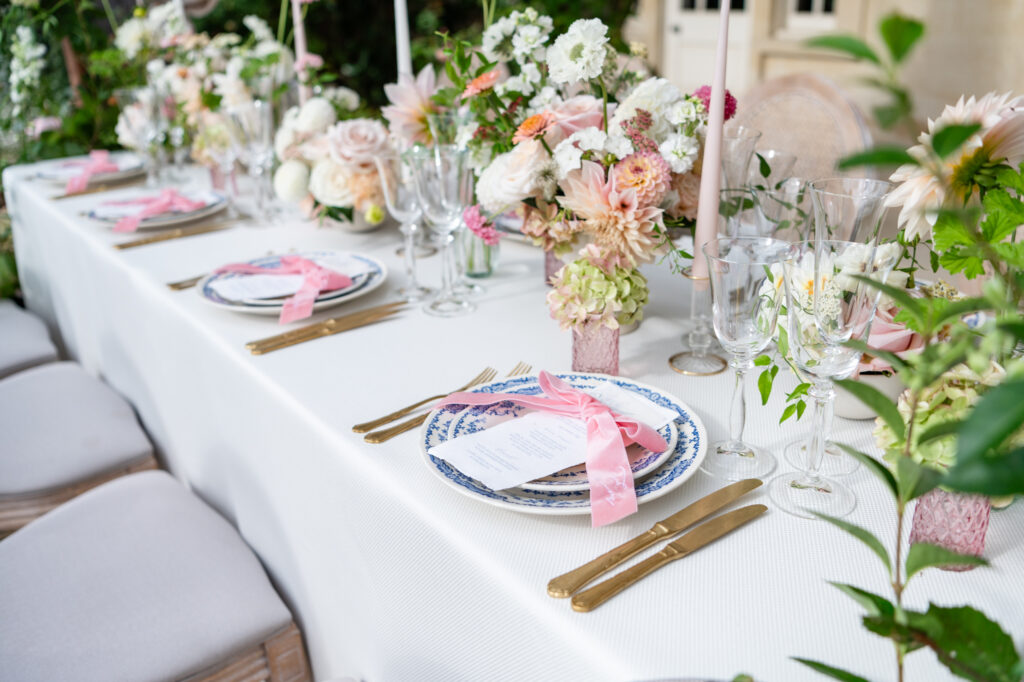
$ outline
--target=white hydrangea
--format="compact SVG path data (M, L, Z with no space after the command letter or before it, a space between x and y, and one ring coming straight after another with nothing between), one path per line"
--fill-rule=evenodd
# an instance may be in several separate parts
M128 59L133 59L148 45L152 42L153 37L147 22L141 18L130 18L122 23L118 28L115 35L114 44Z
M691 170L697 158L699 151L699 143L695 138L672 132L659 146L659 153L668 163L673 173L680 174L685 173Z
M494 86L494 91L498 96L503 97L512 92L516 92L529 97L534 91L533 85L522 74L510 77L504 81Z
M510 15L493 22L482 35L482 53L490 61L510 61L513 57L512 37L517 28L515 20Z
M604 150L621 160L634 152L634 148L631 140L623 135L614 133L607 136L604 146Z
M557 176L559 180L563 179L572 171L580 168L584 151L572 143L571 138L567 138L557 145L553 153L553 159L557 168Z
M607 28L599 19L581 19L574 22L567 31L556 39L546 56L550 77L554 82L564 84L593 79L601 75L607 53L606 44L608 43Z
M257 42L276 42L275 37L268 24L260 17L253 15L248 15L243 18L243 23L253 35Z
M8 80L10 87L10 100L13 105L11 112L14 117L20 116L24 104L33 90L39 86L44 64L43 58L47 50L46 46L37 42L33 32L29 27L22 25L16 29L15 39L12 43L11 50L12 57Z
M668 110L667 119L672 125L679 126L685 126L695 122L700 123L703 119L704 113L704 108L702 102L698 99L691 97L687 97L671 105Z
M608 136L604 131L596 127L588 127L580 130L572 134L567 140L576 141L581 149L585 151L603 151Z
M522 64L528 63L528 59L543 58L543 46L549 36L537 25L527 25L519 28L512 36L512 51L516 61Z
M529 107L532 112L536 112L551 108L555 105L561 103L562 100L557 90L552 86L545 86L529 101Z
M674 129L669 119L669 114L675 104L685 98L679 89L664 78L650 78L637 86L617 108L611 120L612 125L620 128L636 115L637 109L643 109L652 115L652 127L645 133L657 143L661 144Z

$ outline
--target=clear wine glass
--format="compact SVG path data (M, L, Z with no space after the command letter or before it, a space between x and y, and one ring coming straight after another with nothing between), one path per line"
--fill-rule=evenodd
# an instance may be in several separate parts
M746 408L745 395L745 378L756 356L767 347L773 337L782 300L782 264L791 251L791 244L778 240L756 237L720 238L705 245L703 250L708 263L715 334L722 346L731 356L729 364L734 369L736 377L730 416L730 434L727 440L713 443L701 467L706 473L730 480L763 477L775 469L776 460L772 453L743 441Z
M228 216L233 219L239 217L236 202L237 190L233 175L238 157L242 137L240 132L229 117L217 112L206 111L199 118L199 133L201 148L215 163L225 183L225 192L228 204Z
M747 183L748 173L756 145L763 133L747 126L737 125L730 125L723 130L721 163L722 180L721 189L733 189L745 187Z
M407 281L406 286L400 289L399 293L406 301L413 302L423 300L434 291L419 283L416 271L416 239L419 229L416 224L422 214L413 179L413 172L409 161L396 152L375 158L386 203L390 214L401 223L400 229L404 237L404 253Z
M467 152L452 145L438 145L433 148L417 148L409 152L416 192L424 218L441 243L442 253L442 287L437 297L423 308L428 314L448 317L466 314L475 310L475 305L457 295L453 289L453 233L461 225L463 211L467 206L472 190L472 173L469 167Z
M272 208L273 193L271 176L274 160L273 135L273 117L272 106L268 101L256 99L248 103L232 107L227 111L232 127L231 135L236 138L236 152L240 160L245 164L254 183L257 213L265 223L273 219Z
M749 189L724 189L720 191L719 208L719 229L721 237L756 237L771 236L766 233L766 224L757 206L757 196Z
M752 190L768 236L794 242L809 240L813 228L813 211L810 193L805 180L798 178L789 178L772 187L756 188Z
M153 188L159 186L159 161L158 148L161 136L160 123L162 117L159 106L159 94L154 88L148 87L116 89L114 95L121 112L119 126L123 125L127 134L136 142L146 159L147 186Z
M860 360L861 352L843 345L850 340L867 341L879 296L877 290L857 279L857 275L884 282L897 260L900 251L892 245L880 247L863 243L823 240L800 244L784 265L784 281L787 299L786 312L790 353L795 363L808 377L812 385L808 392L814 403L814 416L809 444L804 450L806 458L802 471L777 476L768 487L771 499L784 511L806 518L814 518L817 512L840 518L849 514L856 504L855 494L849 488L821 474L820 468L830 433L835 392L833 382L851 375Z
M775 149L767 149L754 152L767 164L768 175L764 176L759 158L756 162L752 159L748 172L747 184L751 187L758 188L774 189L791 177L797 158L795 154Z

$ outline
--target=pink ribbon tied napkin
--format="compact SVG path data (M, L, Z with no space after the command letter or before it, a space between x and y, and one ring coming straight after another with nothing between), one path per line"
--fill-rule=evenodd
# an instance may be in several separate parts
M186 212L198 210L208 205L204 201L190 199L180 194L175 189L164 189L158 196L127 200L107 201L104 205L139 205L143 207L138 213L119 219L113 228L113 232L135 232L144 219L170 212Z
M88 161L70 161L64 164L67 167L81 167L82 171L80 175L70 178L66 184L65 191L68 194L80 193L86 189L92 176L96 174L114 172L118 171L119 167L109 159L109 152L105 150L90 151Z
M668 446L663 437L650 426L616 413L603 403L545 371L540 371L538 378L539 385L546 397L505 393L484 393L462 392L454 393L440 401L435 407L456 404L478 406L508 401L554 414L572 417L585 421L587 429L587 449L585 462L591 493L592 527L608 525L637 511L637 502L632 474L625 447L635 442L654 452L663 452Z
M314 304L321 292L335 290L351 286L353 281L349 276L320 266L313 261L296 256L282 256L278 267L266 268L243 263L226 265L217 269L215 273L270 274L288 275L299 274L305 276L299 290L284 301L279 320L279 324L285 324L311 316Z

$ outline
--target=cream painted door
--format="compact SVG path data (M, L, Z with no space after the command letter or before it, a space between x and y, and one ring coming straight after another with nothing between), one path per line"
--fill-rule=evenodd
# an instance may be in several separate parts
M719 30L719 0L663 0L663 30L662 75L688 93L705 84L710 85L714 74L716 49ZM751 65L752 17L750 5L758 0L731 0L726 87L735 94L743 93L752 83Z

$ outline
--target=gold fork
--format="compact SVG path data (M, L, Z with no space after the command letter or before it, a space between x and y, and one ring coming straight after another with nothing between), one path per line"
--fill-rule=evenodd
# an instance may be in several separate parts
M353 431L357 433L364 433L407 415L426 404L441 399L450 393L446 393L430 397L374 420L352 426ZM491 380L497 375L497 371L490 367L487 367L476 376L460 388L455 389L452 393L466 390L474 386Z
M385 442L396 436L420 425L427 419L430 413L426 413L413 418L388 429L369 433L363 438L367 442L376 444ZM520 361L509 373L506 377L513 377L527 374L532 370L531 366ZM439 399L446 396L440 396L434 399Z

